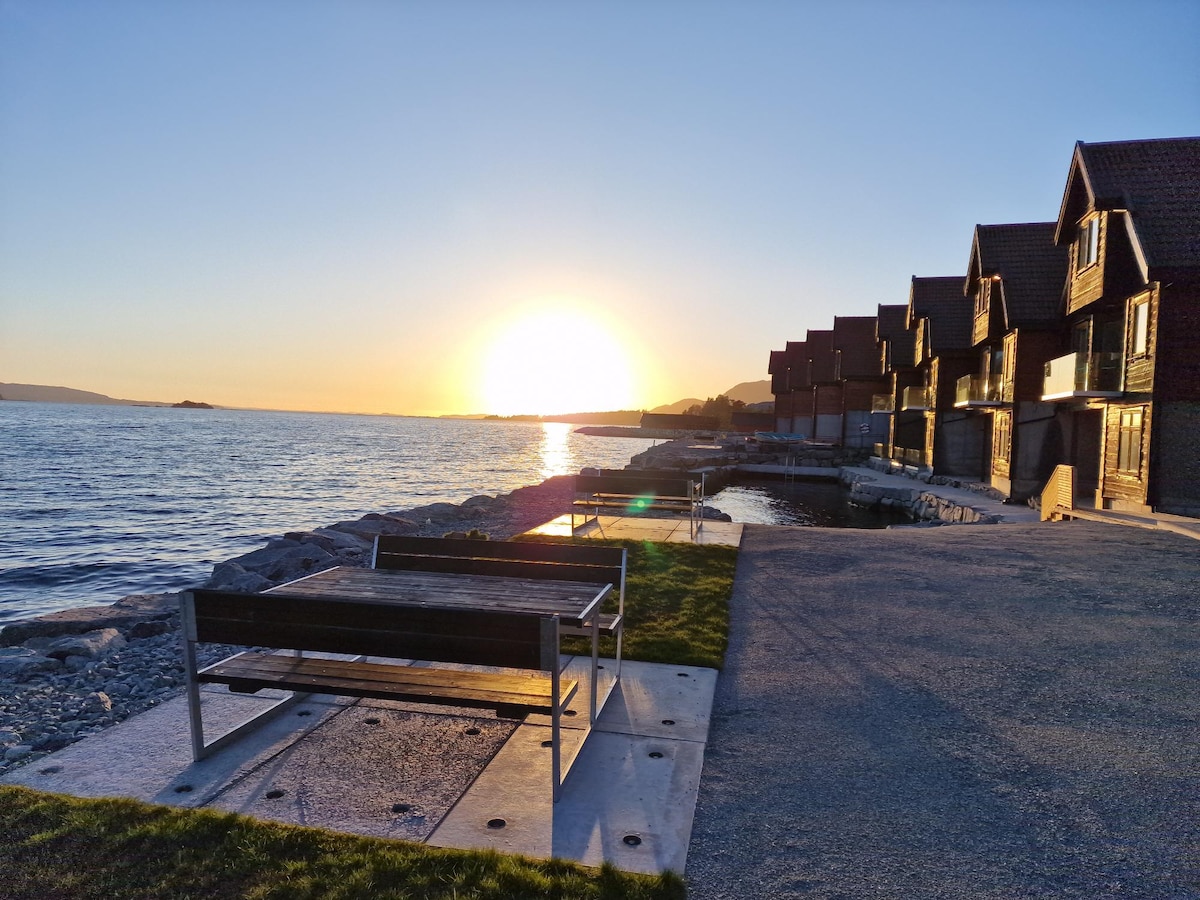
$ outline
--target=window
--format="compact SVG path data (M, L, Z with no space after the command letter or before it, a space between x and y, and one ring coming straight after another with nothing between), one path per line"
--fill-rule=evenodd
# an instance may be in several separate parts
M1132 322L1133 326L1131 346L1133 355L1146 355L1148 351L1149 309L1149 299L1144 299L1134 303L1133 308Z
M1011 437L1011 416L1007 413L999 413L994 417L993 428L993 457L998 460L1006 460L1010 459Z
M1077 248L1077 271L1080 271L1098 262L1099 228L1099 218L1095 215L1080 227L1079 238Z
M975 301L975 315L977 316L987 312L989 305L991 278L981 278L978 282L978 286Z
M1118 440L1118 454L1117 467L1118 471L1137 475L1140 474L1142 452L1143 408L1121 410Z

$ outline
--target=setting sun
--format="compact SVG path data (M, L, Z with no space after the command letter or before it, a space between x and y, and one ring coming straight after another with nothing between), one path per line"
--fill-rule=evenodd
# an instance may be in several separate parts
M488 342L483 354L480 387L487 413L498 415L539 415L631 409L634 393L630 359L627 349L599 319L577 309L555 308L526 312L505 324Z

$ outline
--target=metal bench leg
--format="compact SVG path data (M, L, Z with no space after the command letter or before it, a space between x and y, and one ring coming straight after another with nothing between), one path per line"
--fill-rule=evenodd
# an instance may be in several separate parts
M552 718L552 800L555 804L559 801L561 793L561 739L560 676L557 664L552 670L552 701L553 705Z

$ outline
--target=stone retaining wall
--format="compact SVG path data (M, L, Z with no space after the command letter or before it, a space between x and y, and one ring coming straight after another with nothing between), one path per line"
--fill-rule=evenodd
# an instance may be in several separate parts
M875 482L862 473L843 469L840 477L841 483L849 489L851 503L869 509L880 508L903 512L915 521L926 522L973 524L994 524L1001 521L1001 517L938 496L917 486L911 488L886 486Z

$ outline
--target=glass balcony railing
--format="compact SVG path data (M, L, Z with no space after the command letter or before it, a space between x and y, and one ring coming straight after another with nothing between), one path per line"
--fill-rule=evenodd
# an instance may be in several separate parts
M997 375L986 378L978 376L966 375L956 380L956 392L955 407L960 408L985 407L993 407L1001 405L1004 401L1004 387L1001 377Z
M1094 397L1116 397L1121 395L1123 358L1121 353L1084 353L1076 352L1051 360L1045 364L1042 400L1057 400Z
M901 410L927 410L932 409L931 392L927 387L921 386L903 388Z
M871 411L874 413L892 413L895 409L895 398L893 394L875 394L872 398L872 404Z

